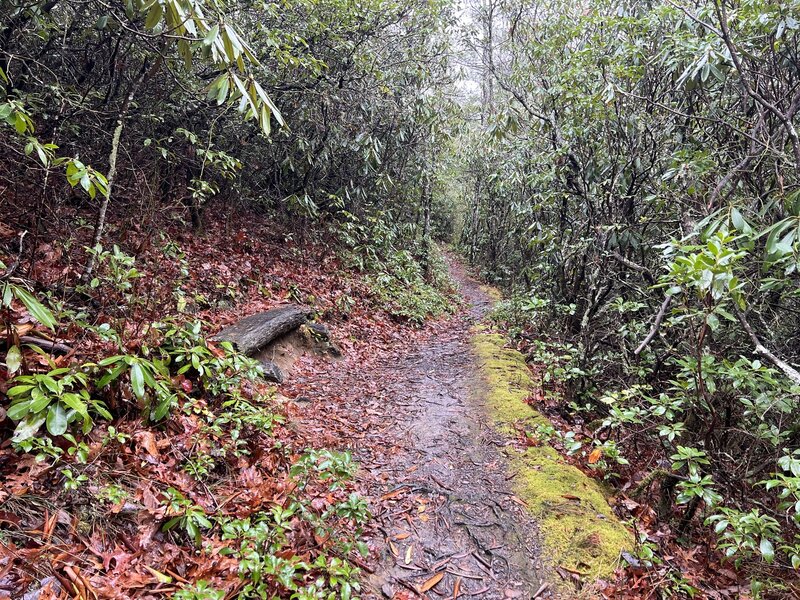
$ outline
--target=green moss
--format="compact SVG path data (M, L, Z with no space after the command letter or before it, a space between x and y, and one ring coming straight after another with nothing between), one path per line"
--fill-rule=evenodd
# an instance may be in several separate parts
M480 290L486 294L492 301L497 302L502 301L502 295L500 291L496 288L491 286L485 285L480 285Z
M513 425L521 420L535 428L536 422L548 423L546 419L524 402L534 387L523 356L515 350L504 348L505 339L501 334L477 333L474 337L474 346L482 365L482 374L489 385L490 391L487 400L491 414L500 429L506 433L513 432Z
M555 566L560 566L584 573L589 579L610 576L618 564L620 552L634 544L631 534L617 519L609 506L600 484L563 460L555 450L548 446L529 448L523 453L511 457L511 466L516 474L513 481L515 491L537 519L543 539L543 555ZM487 408L498 429L508 435L522 423L526 429L534 429L537 423L550 424L548 420L524 401L534 388L524 357L518 351L504 348L505 338L501 335L478 331L473 336L474 347L481 364L481 372L488 386Z

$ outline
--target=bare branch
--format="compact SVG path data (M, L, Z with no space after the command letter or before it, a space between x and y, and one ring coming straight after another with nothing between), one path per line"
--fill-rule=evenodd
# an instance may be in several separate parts
M737 307L735 307L737 318L755 346L756 352L769 360L777 367L796 385L800 385L800 373L793 367L773 353L763 345L747 320L743 312Z
M638 357L645 348L646 348L656 335L671 303L673 297L668 295L664 300L653 324L650 331L647 336L634 351L634 355Z

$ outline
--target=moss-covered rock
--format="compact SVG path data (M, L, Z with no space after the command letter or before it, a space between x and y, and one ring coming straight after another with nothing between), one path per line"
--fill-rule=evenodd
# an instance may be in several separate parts
M575 467L565 462L553 448L545 445L529 448L510 457L511 467L516 474L513 480L515 491L538 521L543 540L543 556L554 565L577 571L592 579L611 575L618 564L621 551L633 547L633 536L618 520L609 506L602 486ZM524 401L534 388L524 357L518 352L504 347L506 341L502 335L476 330L472 341L481 365L481 372L488 386L486 402L490 416L501 433L512 434L521 423L528 430L534 430L537 424L550 425L549 421Z

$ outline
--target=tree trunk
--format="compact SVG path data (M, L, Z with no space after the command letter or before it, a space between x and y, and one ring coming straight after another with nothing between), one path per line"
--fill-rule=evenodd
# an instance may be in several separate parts
M116 124L112 138L112 144L109 156L109 169L107 177L107 189L98 211L91 248L95 248L101 241L105 225L107 211L111 196L113 183L116 175L119 147L125 119L138 87L145 79L153 76L160 67L162 58L160 54L151 69L147 70L147 60L143 63L139 75L131 85L130 89L118 113ZM81 277L84 281L88 281L91 277L95 266L96 254L90 252L87 264Z

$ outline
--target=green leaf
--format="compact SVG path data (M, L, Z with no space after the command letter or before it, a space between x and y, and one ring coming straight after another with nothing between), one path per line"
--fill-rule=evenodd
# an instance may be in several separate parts
M203 40L203 44L207 46L211 46L214 42L219 34L219 25L215 24L207 33Z
M6 357L6 364L9 374L13 374L21 367L22 363L22 355L20 349L17 345L13 345L8 351Z
M42 382L48 390L55 394L61 394L61 388L58 382L52 376L48 374L49 375L42 375L38 376L38 380Z
M779 240L787 228L791 226L794 219L787 218L779 222L767 230L770 232L766 242L766 250L769 255L775 254L778 250Z
M17 385L13 387L8 390L7 395L12 398L30 392L34 387L33 385L29 385Z
M133 362L130 369L131 375L131 383L134 394L140 399L143 399L145 395L144 376L141 365L137 362Z
M55 331L57 323L52 313L26 290L18 286L14 286L14 294L23 304L32 316L43 325Z
M744 218L741 213L737 208L733 207L731 210L731 222L736 230L744 234L748 234L753 230Z
M196 514L194 518L199 525L206 528L212 528L213 526L212 522L205 516L200 514Z
M61 401L70 408L85 418L88 417L88 407L78 395L74 393L65 393L62 398Z
M10 283L6 283L3 290L2 299L2 306L6 307L10 306L13 296L13 288Z
M49 407L46 419L46 426L49 433L54 436L58 436L62 435L66 432L68 424L67 412L59 401Z
M124 355L117 355L108 357L96 363L100 366L109 366L113 364L117 363L124 359Z
M37 414L30 414L22 421L16 427L12 441L17 443L28 439L34 436L44 422L46 417L41 413Z
M43 166L47 167L49 162L48 158L41 145L36 145L36 148L37 154Z
M762 538L760 544L759 549L762 556L769 564L774 560L774 547L771 541L766 538Z
M51 401L50 397L46 396L39 388L35 388L31 390L31 412L35 413L43 410L49 405Z
M147 17L145 21L145 28L149 30L153 29L160 23L164 13L161 3L157 1L153 5L148 13Z
M227 99L230 88L230 81L227 74L224 74L220 80L216 97L217 104L222 105Z
M100 401L93 401L92 406L95 412L103 418L107 420L112 420L113 417L106 407L104 403Z
M171 407L172 403L172 396L167 396L160 401L156 407L153 413L152 417L153 421L159 421L165 417L168 413Z
M126 371L128 367L125 363L122 363L117 366L97 381L97 388L101 389L107 385L111 382L119 378L120 375Z
M13 421L17 421L21 420L26 417L30 411L30 407L32 402L31 400L26 400L13 404L10 406L7 412L7 417Z

